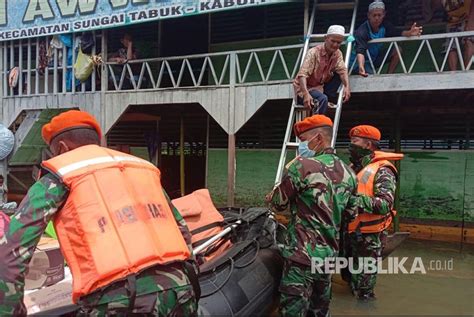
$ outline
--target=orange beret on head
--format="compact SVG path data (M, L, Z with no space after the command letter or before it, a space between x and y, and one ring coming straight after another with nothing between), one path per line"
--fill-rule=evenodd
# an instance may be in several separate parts
M368 125L360 125L355 127L354 127L350 130L349 135L349 137L358 137L370 139L378 141L381 139L381 134L380 130L372 126Z
M305 132L306 132L313 129L321 127L330 127L334 126L332 120L328 117L324 115L313 115L313 116L305 118L304 120L297 122L294 126L294 131L296 136L298 137Z
M45 142L49 145L52 139L61 133L70 130L78 128L89 128L95 130L98 134L100 139L101 135L101 129L99 124L93 116L89 113L77 110L71 110L62 113L52 118L51 122L43 126L42 131L42 136Z

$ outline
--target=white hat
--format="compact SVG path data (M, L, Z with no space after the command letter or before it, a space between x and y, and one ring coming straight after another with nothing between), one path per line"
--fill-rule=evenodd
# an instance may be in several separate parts
M327 31L327 35L336 35L345 36L345 28L343 26L339 25L331 25L328 29Z
M381 0L376 0L370 4L368 8L368 10L369 12L376 9L381 9L385 10L385 5L383 1Z

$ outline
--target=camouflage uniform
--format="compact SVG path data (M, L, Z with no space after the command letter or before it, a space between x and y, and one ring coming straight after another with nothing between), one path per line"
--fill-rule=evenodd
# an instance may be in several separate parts
M357 213L362 213L387 214L393 209L396 187L396 177L394 171L388 167L381 167L377 172L374 179L374 197L359 194L351 200ZM354 260L354 269L357 270L359 257L370 257L374 258L381 257L387 234L388 232L384 231L379 233L369 233L365 234L357 233L352 233L349 235L347 256L352 256ZM369 274L352 274L351 281L351 287L354 293L357 293L361 298L374 296L374 289L376 282L376 272ZM371 163L371 155L362 158L362 167L356 168L357 173L364 167Z
M69 191L53 174L47 174L32 186L13 217L3 237L0 241L0 257L2 265L0 271L0 316L17 315L26 315L26 310L23 303L24 283L25 273L36 246L48 223L60 209L68 197ZM182 262L164 266L154 266L136 275L136 297L132 313L152 313L158 316L189 316L195 314L197 308L193 290ZM80 299L81 309L80 314L103 316L116 313L129 314L130 293L126 281L118 281L101 290L90 294ZM185 222L176 209L171 204L172 210L181 232L191 249L191 237Z
M280 287L281 296L280 301L280 311L282 316L306 316L307 311L311 310L317 316L324 316L328 313L331 294L331 276L327 274L311 274L311 257L323 259L336 256L339 248L339 230L342 216L352 219L353 215L345 211L350 197L356 193L356 178L352 170L335 155L333 149L329 148L311 158L298 158L289 165L288 170L281 183L272 193L271 208L276 212L289 211L291 215L285 239L285 245L282 251L285 261L285 265Z

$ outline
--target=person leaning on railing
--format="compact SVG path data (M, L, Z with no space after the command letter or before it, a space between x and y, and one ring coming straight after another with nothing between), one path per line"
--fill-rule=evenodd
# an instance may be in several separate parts
M382 38L400 36L393 24L385 20L385 4L381 1L374 1L369 6L367 15L368 19L356 29L354 34L355 38L355 44L354 49L351 53L351 57L349 65L352 66L355 60L358 62L354 65L353 71L364 77L375 72L366 54L370 54L370 58L375 68L380 66L386 54L382 43L368 44L370 40ZM417 25L415 21L410 29L402 32L401 36L411 37L412 36L420 36L422 33L422 27ZM398 65L400 58L395 49L392 49L388 73L393 73Z
M137 59L139 55L139 53L135 47L132 36L128 33L124 33L120 41L123 47L112 53L108 55L108 62L115 62L119 64L124 64L129 61ZM133 74L133 78L136 84L138 81L141 68L141 65L134 63L130 65L130 67ZM123 88L130 89L132 85L129 82L131 80L130 75L126 71L126 76L129 80L125 82ZM120 81L121 75L119 74L115 74L115 78L117 82Z
M474 30L474 2L471 0L423 0L423 14L426 21L430 21L435 11L442 8L447 14L447 19L446 32L449 33L461 32ZM464 66L467 67L473 57L474 51L474 36L461 38L460 45L464 46L463 58L464 60ZM448 64L451 71L457 70L458 62L458 56L456 43L454 41L449 50L448 57ZM448 38L443 45L443 53L447 52L451 39L452 38Z

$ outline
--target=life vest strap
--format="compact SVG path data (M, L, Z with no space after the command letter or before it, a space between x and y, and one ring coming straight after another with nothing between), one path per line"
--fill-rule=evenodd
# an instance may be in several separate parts
M364 227L381 224L382 223L386 221L390 216L391 218L391 214L387 214L385 217L369 221L360 221L359 226L360 227Z

